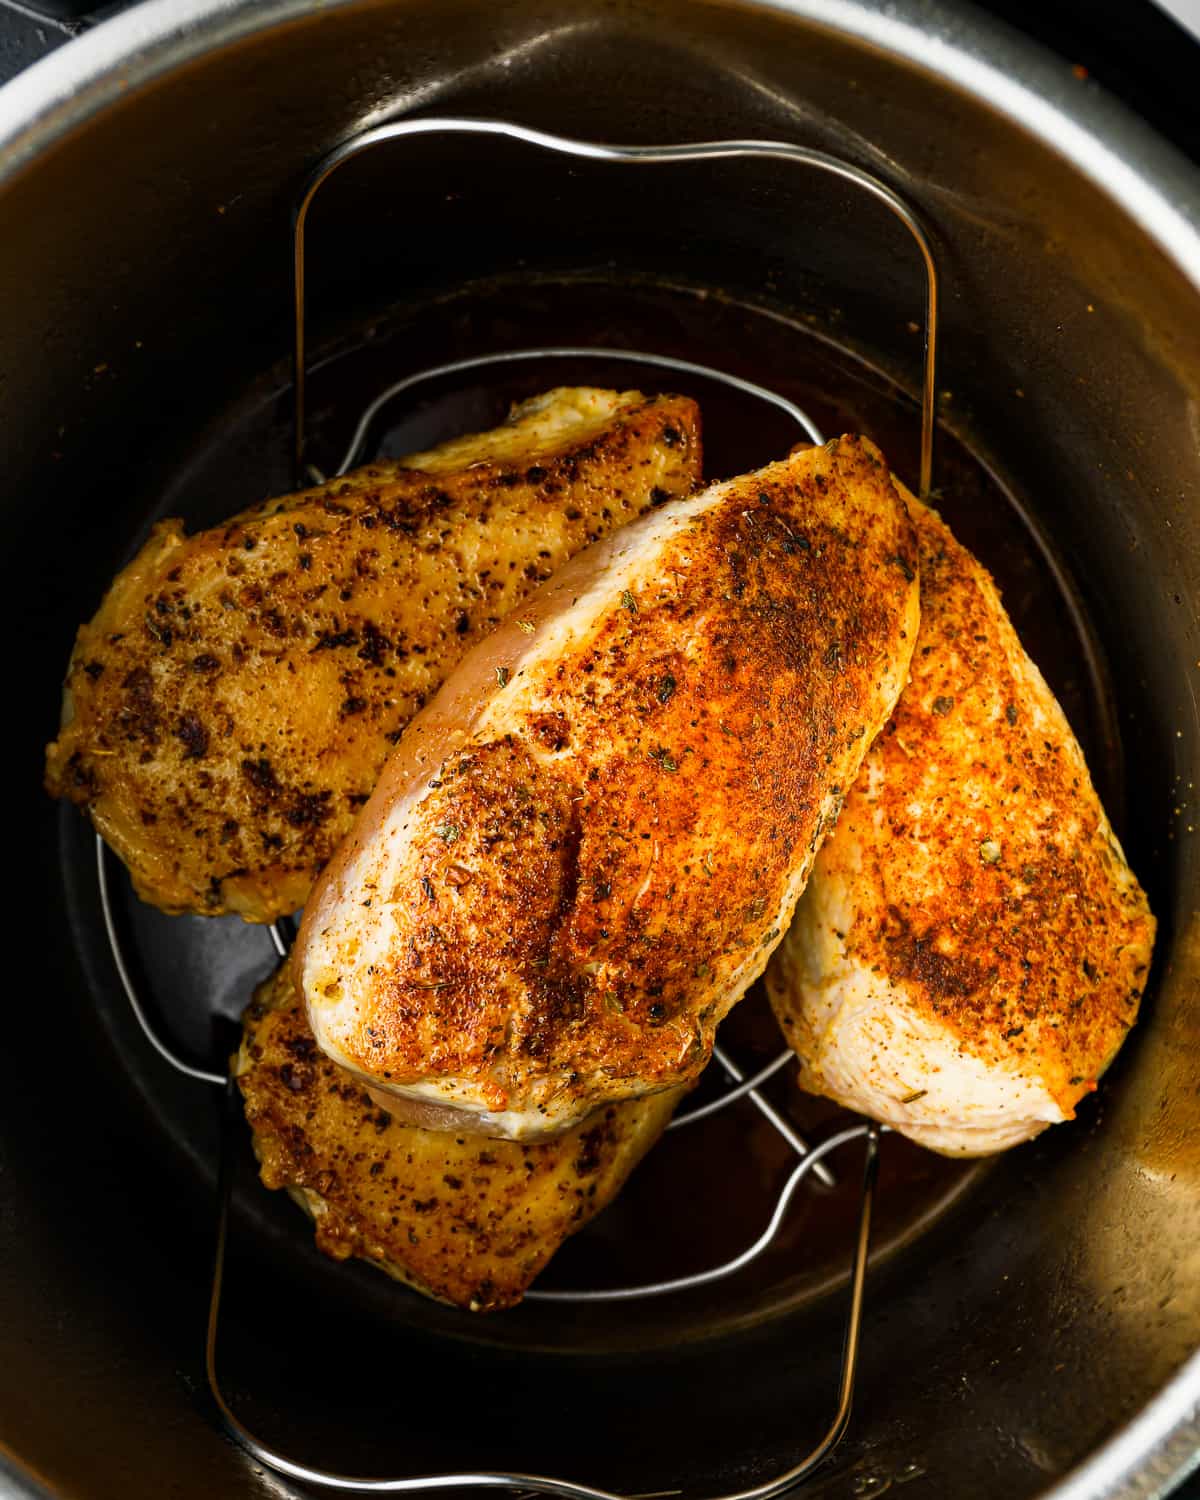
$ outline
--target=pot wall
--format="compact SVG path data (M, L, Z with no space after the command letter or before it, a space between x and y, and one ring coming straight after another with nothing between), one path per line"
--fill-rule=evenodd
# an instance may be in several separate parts
M22 883L20 979L1 1065L5 1280L0 1288L0 1405L14 1452L61 1494L274 1493L278 1488L211 1431L198 1368L207 1254L204 1171L157 1138L180 1085L141 1060L133 1078L94 1014L113 994L103 962L77 958L65 918L57 812L33 796L72 633L155 506L158 480L253 382L282 386L289 338L287 208L296 183L331 144L396 110L499 115L581 136L632 142L764 134L826 147L878 172L920 207L934 232L944 281L942 414L1000 469L1075 579L1111 667L1127 766L1123 837L1163 924L1148 1014L1085 1120L1001 1162L983 1195L876 1284L855 1426L821 1492L849 1496L864 1475L924 1470L905 1495L1033 1495L1084 1458L1150 1399L1200 1342L1200 1097L1193 1086L1200 1022L1193 835L1199 599L1200 248L1155 188L1186 214L1200 202L1194 177L1122 115L955 8L675 3L397 3L212 8L181 19L163 0L77 44L95 58L134 46L126 66L81 85L27 137L4 132L45 93L71 48L0 93L0 408L14 593L15 817ZM397 300L418 301L470 278L537 269L668 278L806 317L912 386L918 377L919 267L901 235L845 188L776 169L572 170L506 146L475 152L460 145L400 147L342 173L313 220L311 289L316 347ZM774 1321L711 1348L645 1361L452 1350L417 1333L379 1349L353 1321L354 1349L371 1370L416 1367L505 1385L510 1425L472 1424L403 1382L361 1398L352 1379L327 1391L341 1336L337 1303L266 1310L260 1290L265 1260L236 1308L231 1357L256 1415L287 1444L366 1470L501 1461L641 1491L681 1484L700 1492L766 1475L817 1433L832 1390L836 1309ZM971 58L980 48L1074 115L1053 116ZM255 482L288 487L286 442L255 469ZM283 1367L296 1387L288 1401L249 1396ZM200 1102L193 1109L200 1158L213 1132ZM712 1432L692 1431L695 1409L723 1411ZM740 1369L733 1391L713 1371Z

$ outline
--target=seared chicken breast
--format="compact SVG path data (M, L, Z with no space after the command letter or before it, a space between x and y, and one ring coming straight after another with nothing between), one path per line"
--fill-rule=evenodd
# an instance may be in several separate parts
M907 510L877 449L848 437L657 510L576 559L465 660L402 738L357 826L312 893L293 958L317 1044L394 1108L447 1128L528 1139L571 1128L598 1108L694 1081L709 1057L716 1026L761 970L789 920L823 835L903 684L918 624L917 555Z
M766 972L770 999L802 1066L800 1083L946 1154L973 1156L1005 1149L1069 1117L1109 1063L1135 1019L1151 956L1155 923L1092 785L1082 752L1043 678L1024 652L989 576L934 512L911 502L920 545L921 623L910 679L891 720L866 759L835 829L825 842L791 927Z
M698 413L693 401L585 388L561 388L517 407L505 425L396 462L378 462L309 491L256 505L220 526L188 538L179 519L159 523L136 558L118 575L94 619L80 629L67 674L62 730L47 753L46 787L86 808L99 832L129 867L138 895L169 912L238 913L250 921L269 921L302 905L315 875L347 832L405 725L470 647L567 558L649 507L694 489L701 476Z
M248 1013L235 1068L265 1185L285 1189L313 1216L318 1247L337 1261L357 1255L428 1296L474 1310L491 1310L515 1304L561 1244L610 1202L641 1158L663 1132L683 1090L610 1107L550 1142L525 1145L427 1131L397 1122L316 1048L299 998L284 968L258 990Z

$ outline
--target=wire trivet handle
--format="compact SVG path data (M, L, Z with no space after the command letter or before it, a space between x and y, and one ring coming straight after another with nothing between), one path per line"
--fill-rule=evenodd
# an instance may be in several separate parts
M306 230L308 213L323 184L346 163L378 146L422 135L459 135L507 139L563 156L607 163L647 166L752 158L805 166L847 181L880 203L903 225L920 254L925 280L924 328L919 493L926 500L931 489L935 419L939 291L937 267L928 233L913 209L887 183L853 164L828 153L789 142L770 140L723 140L667 145L617 145L564 137L503 120L444 117L419 117L383 124L344 141L320 162L303 187L293 216L294 380L294 466L297 485L303 482L306 423Z
M295 1462L260 1439L238 1418L221 1389L216 1363L234 1168L234 1143L241 1113L234 1079L226 1080L221 1135L216 1242L206 1337L205 1363L208 1385L222 1422L230 1436L265 1467L295 1480L344 1493L375 1495L470 1489L507 1489L570 1500L633 1500L629 1496L565 1480L525 1473L483 1470L396 1478L370 1478L347 1475ZM759 1485L705 1500L773 1500L809 1476L835 1448L848 1426L858 1359L881 1127L871 1122L845 1129L815 1148L796 1168L776 1214L780 1220L790 1192L821 1157L857 1140L865 1141L864 1171L843 1347L837 1406L828 1430L812 1450L789 1470Z

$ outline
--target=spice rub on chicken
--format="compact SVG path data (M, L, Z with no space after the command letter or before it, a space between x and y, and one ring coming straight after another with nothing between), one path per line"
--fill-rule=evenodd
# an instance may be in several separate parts
M285 1189L313 1216L318 1247L337 1261L357 1255L425 1294L479 1312L515 1305L561 1244L609 1203L665 1128L683 1090L609 1107L581 1126L548 1142L525 1145L429 1131L399 1123L365 1094L361 1083L339 1069L316 1048L298 995L285 967L260 987L250 1008L235 1068L265 1185Z
M920 546L921 624L910 677L893 717L871 750L766 977L771 1001L801 1064L801 1086L894 1127L921 1144L947 1154L973 1156L1005 1149L1067 1118L1111 1060L1135 1020L1151 956L1155 921L1108 822L1065 716L1016 636L991 579L934 512L912 503Z
M467 658L403 737L359 823L313 892L293 958L318 1046L374 1089L376 1098L442 1128L529 1139L569 1128L598 1108L693 1081L708 1060L717 1024L760 972L789 920L825 831L903 684L918 624L917 548L904 502L875 447L846 437L656 511L576 559Z
M128 865L139 896L169 912L238 913L250 921L268 921L298 908L367 797L400 732L467 650L566 559L656 503L691 492L701 478L698 410L689 399L562 387L518 406L503 426L400 461L375 463L310 491L257 505L218 527L187 537L179 519L160 522L136 558L116 578L94 619L80 629L67 673L62 730L47 753L46 787L86 808L97 830Z

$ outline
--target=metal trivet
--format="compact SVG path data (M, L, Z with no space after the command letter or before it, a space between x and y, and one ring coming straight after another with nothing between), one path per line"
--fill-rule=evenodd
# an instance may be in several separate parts
M923 498L929 494L932 473L938 280L929 240L911 209L884 183L851 164L815 150L775 141L726 141L667 146L617 146L567 139L502 121L425 118L384 125L344 142L317 167L299 199L293 222L295 314L294 373L295 384L294 457L297 484L307 476L321 482L325 476L305 462L305 230L308 211L322 184L342 165L375 146L417 135L450 134L502 137L562 155L606 162L648 165L758 157L813 167L853 183L882 203L905 226L920 252L926 277L924 366L919 490ZM831 1187L836 1182L825 1158L852 1141L864 1142L863 1184L854 1248L837 1405L831 1424L817 1446L790 1469L765 1483L713 1500L772 1500L806 1479L830 1455L848 1426L857 1363L879 1141L886 1128L867 1122L841 1130L813 1149L760 1091L793 1055L788 1049L748 1077L718 1044L711 1067L721 1069L731 1085L717 1098L678 1115L667 1128L673 1131L725 1110L745 1097L767 1118L800 1158L780 1192L767 1226L743 1252L719 1266L670 1280L612 1289L528 1292L526 1298L550 1303L626 1301L687 1291L731 1276L762 1255L778 1232L794 1194L810 1173ZM221 1393L216 1358L232 1181L234 1132L241 1115L234 1076L187 1062L155 1031L126 964L113 913L105 845L96 837L97 878L105 926L118 975L140 1028L159 1055L181 1075L225 1090L218 1191L218 1223L206 1342L206 1372L211 1392L226 1429L255 1459L280 1475L335 1490L364 1494L397 1494L469 1488L499 1488L572 1500L630 1500L614 1493L555 1478L511 1472L452 1473L393 1479L365 1479L300 1465L261 1441L244 1426ZM799 407L761 386L700 364L617 348L551 347L511 351L447 364L412 375L385 390L364 411L336 475L346 472L358 459L371 423L386 404L429 380L490 366L548 358L603 359L704 377L766 401L789 414L812 442L824 441L818 429ZM280 959L288 953L290 924L275 922L267 931Z

